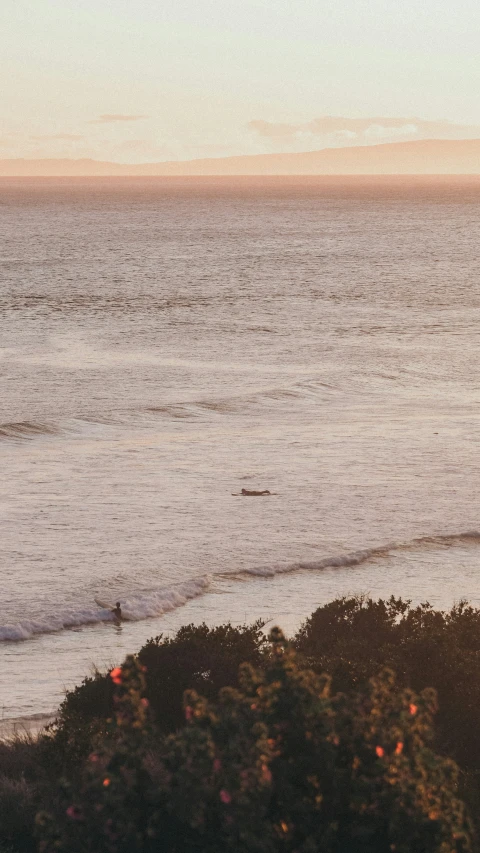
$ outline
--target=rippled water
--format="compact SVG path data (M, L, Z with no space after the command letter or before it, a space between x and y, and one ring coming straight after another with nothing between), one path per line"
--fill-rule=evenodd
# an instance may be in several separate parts
M480 540L478 520L480 413L478 321L480 302L480 180L282 179L0 180L0 507L2 526L0 561L0 716L6 719L53 711L65 687L78 682L93 664L113 663L151 636L190 621L275 619L291 631L318 604L345 592L394 593L446 607L461 596L480 603ZM119 598L128 621L116 629L106 607ZM242 488L271 490L271 497L237 497Z

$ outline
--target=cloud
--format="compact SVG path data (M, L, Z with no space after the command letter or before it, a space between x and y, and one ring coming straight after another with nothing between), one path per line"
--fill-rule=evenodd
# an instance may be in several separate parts
M136 150L145 148L149 144L146 140L140 139L134 139L130 140L126 140L120 143L118 147L124 150Z
M291 142L298 141L314 140L325 136L326 141L358 143L374 142L380 139L411 138L460 138L480 136L480 126L458 124L448 120L427 120L416 117L380 117L358 118L323 116L306 123L293 124L268 122L264 120L254 120L249 122L247 128L265 139Z
M57 133L59 134L42 135L30 136L30 139L37 141L53 140L70 141L79 141L85 138L81 135L66 133Z
M459 125L447 120L427 120L416 117L376 117L361 119L325 116L314 120L304 127L313 133L321 135L331 133L336 133L347 130L357 135L379 134L377 129L399 132L403 135L413 134L424 135L446 135L474 131L479 129L466 125Z
M273 123L262 120L252 120L247 125L248 128L256 132L261 136L266 137L289 137L293 136L301 129L302 125L296 125L284 123Z
M95 124L100 124L122 122L131 122L141 120L149 117L145 115L113 114L103 114L98 118L90 120L88 123Z

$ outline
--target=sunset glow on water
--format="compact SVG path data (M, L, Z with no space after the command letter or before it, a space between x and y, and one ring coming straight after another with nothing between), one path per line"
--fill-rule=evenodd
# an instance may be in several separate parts
M379 180L142 180L130 181L1 181L0 225L2 418L0 426L2 539L0 620L1 690L4 720L55 711L65 686L77 684L93 664L116 663L150 637L189 622L274 620L291 632L319 604L346 592L392 593L446 607L463 597L480 602L478 492L480 462L477 317L480 305L478 266L480 187L478 181ZM118 630L107 608L120 598L126 619ZM275 493L264 497L235 497L244 488Z

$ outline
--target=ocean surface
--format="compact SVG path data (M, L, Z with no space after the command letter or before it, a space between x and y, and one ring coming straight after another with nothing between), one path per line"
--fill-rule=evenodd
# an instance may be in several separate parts
M480 179L186 179L0 179L0 723L36 719L55 712L64 692L97 667L117 663L151 636L173 631L185 623L264 620L293 632L316 606L344 593L393 594L447 608L463 597L480 606L480 194ZM120 599L126 621L115 627L108 608ZM267 497L237 497L242 488L272 491Z

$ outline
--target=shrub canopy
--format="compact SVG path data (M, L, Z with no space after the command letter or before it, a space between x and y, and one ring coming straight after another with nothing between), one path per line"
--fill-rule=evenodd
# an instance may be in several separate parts
M132 657L110 674L116 686L112 726L87 759L77 789L66 785L61 808L56 815L39 815L38 822L42 853L62 850L71 853L131 853L135 851L177 853L273 853L280 850L290 853L380 853L422 851L429 853L448 853L471 850L471 830L465 807L456 794L458 770L452 761L437 756L431 748L432 718L436 703L434 691L425 690L418 696L408 689L397 689L392 671L384 671L349 697L331 694L329 678L305 668L277 630L271 634L271 651L262 670L246 664L241 667L238 688L221 688L217 701L209 701L190 690L185 696L184 712L187 724L169 736L157 735L150 726L143 665Z

